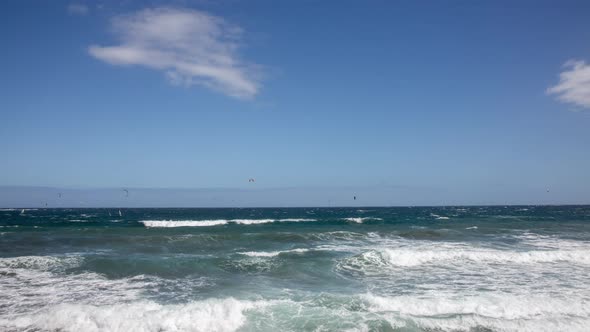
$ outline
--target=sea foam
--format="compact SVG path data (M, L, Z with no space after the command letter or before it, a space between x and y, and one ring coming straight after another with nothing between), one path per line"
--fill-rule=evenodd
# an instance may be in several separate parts
M364 221L373 220L379 221L384 220L381 218L371 217L348 217L342 219L350 222L361 223L363 223Z
M529 264L543 263L566 262L586 265L590 265L590 257L587 250L544 250L520 251L507 251L490 249L474 248L439 249L407 248L399 249L381 248L379 249L372 249L355 256L346 259L346 264L352 264L352 266L382 266L386 265L394 267L410 267L428 264L461 264L468 263Z
M585 331L590 321L590 305L585 301L573 301L569 299L552 297L547 295L537 295L517 296L499 293L469 297L450 297L440 294L432 294L427 297L406 296L394 297L385 297L368 294L363 297L367 304L368 311L376 313L384 317L400 317L408 319L421 328L429 330L451 331L486 327L492 330L511 331Z
M295 249L280 251L273 251L267 252L261 251L239 252L239 254L248 256L253 257L275 257L283 253L302 253L307 252L311 249L302 248L299 248Z
M237 219L199 220L145 220L139 221L147 227L197 227L216 226L229 224L248 225L254 225L278 222L307 222L316 221L316 219L300 218L288 218L284 219Z
M246 319L244 313L251 309L264 307L272 303L267 301L244 301L231 298L224 299L211 299L184 304L172 305L164 305L149 301L144 301L122 304L103 306L72 304L61 304L33 315L23 315L0 319L0 327L32 330L41 329L65 331L84 331L88 332L109 331L116 332L141 331L235 331L245 323Z
M139 221L149 228L152 227L154 228L167 227L196 227L213 226L224 225L229 222L226 220L143 220Z

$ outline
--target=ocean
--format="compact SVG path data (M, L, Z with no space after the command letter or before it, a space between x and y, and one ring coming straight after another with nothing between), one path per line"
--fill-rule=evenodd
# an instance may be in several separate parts
M0 209L0 331L413 331L590 331L590 206L471 206L467 207L318 208L122 209L80 209Z

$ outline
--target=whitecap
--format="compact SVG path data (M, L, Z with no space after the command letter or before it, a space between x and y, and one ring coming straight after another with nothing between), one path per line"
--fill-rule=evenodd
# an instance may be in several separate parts
M378 221L383 220L382 218L370 217L347 217L349 218L344 218L342 219L350 222L361 223L362 223L365 221L371 220L375 220Z
M229 222L226 220L143 220L139 221L147 227L192 227L216 226L220 225L224 225Z
M249 225L258 224L271 223L275 221L272 219L234 219L230 221L237 224Z
M243 252L239 252L239 254L248 256L253 257L275 257L282 253L302 253L310 251L308 250L310 249L302 248L298 248L296 249L287 250L281 251L268 251L270 252L262 251L255 251Z
M21 269L48 270L70 268L79 266L83 260L82 256L73 255L68 256L24 256L0 258L0 268Z
M476 315L489 318L513 320L520 319L533 319L539 317L555 316L557 315L590 317L590 306L582 302L560 299L546 295L513 295L498 293L492 293L478 296L460 297L449 297L445 295L430 294L430 296L419 297L413 296L385 297L368 294L361 297L369 303L369 310L374 312L393 311L405 315L428 317L459 315Z
M278 222L303 222L316 221L316 219L302 218L287 218L283 219L234 219L228 220L224 219L214 220L145 220L139 221L147 227L185 227L214 226L230 224L245 225L254 225Z
M41 329L65 331L84 331L88 332L111 331L234 331L241 327L246 321L244 313L252 309L263 308L271 304L271 301L248 301L231 298L211 299L192 302L187 304L165 305L149 301L143 301L128 303L102 306L74 304L61 304L34 314L21 315L0 319L0 327L32 330Z
M563 262L567 262L586 265L590 264L590 257L587 250L542 250L520 251L512 251L491 249L473 248L426 249L422 248L406 249L405 248L395 249L384 248L367 252L363 255L374 252L391 266L405 267L409 267L427 264L462 264L466 262L483 263L501 263L530 264Z
M280 219L277 221L284 222L308 222L317 221L316 219L302 218L288 218L284 219Z

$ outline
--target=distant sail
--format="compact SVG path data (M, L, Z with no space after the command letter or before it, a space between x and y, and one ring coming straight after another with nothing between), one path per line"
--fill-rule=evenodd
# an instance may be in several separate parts
M20 215L21 213L21 215L25 213L25 209L22 209Z
M120 217L121 216L122 216L121 210L118 211Z

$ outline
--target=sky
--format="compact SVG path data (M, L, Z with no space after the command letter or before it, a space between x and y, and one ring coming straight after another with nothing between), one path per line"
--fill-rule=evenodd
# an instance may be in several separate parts
M590 3L586 1L238 1L49 1L9 0L0 2L0 206L280 206L506 204L590 204ZM135 194L122 198L121 187ZM56 192L69 192L58 201Z

